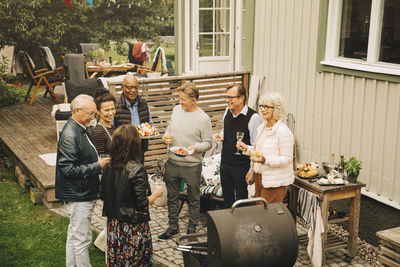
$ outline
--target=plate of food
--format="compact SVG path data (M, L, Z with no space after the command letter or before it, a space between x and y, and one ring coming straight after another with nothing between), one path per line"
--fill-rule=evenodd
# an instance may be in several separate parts
M331 181L326 178L322 178L318 180L317 183L322 186L333 185L344 185L345 183L343 179L342 178L338 178L331 180Z
M173 146L172 148L171 146L169 150L176 155L181 157L185 157L191 155L193 152L190 150L184 147Z
M314 165L313 167L314 164L310 163L304 163L299 169L296 173L297 176L301 178L312 179L320 177L317 169Z
M136 127L140 136L142 139L146 139L153 138L159 135L159 133L158 131L153 125L146 122L147 123L143 123Z

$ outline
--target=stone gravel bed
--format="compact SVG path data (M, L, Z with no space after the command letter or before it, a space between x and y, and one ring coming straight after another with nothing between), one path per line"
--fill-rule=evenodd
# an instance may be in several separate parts
M365 241L358 238L358 241L357 252L356 256L364 260L370 264L372 266L384 266L378 262L377 257L379 253L378 248L375 247ZM348 241L349 232L342 227L335 224L328 224L328 232L333 234L338 237L344 240L344 241ZM301 218L297 218L297 223L301 224L304 227L306 227L305 222Z

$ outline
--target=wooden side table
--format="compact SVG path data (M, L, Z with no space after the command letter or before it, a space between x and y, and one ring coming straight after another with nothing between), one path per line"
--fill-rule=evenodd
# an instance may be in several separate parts
M321 201L320 205L324 228L325 230L322 238L323 264L325 261L325 255L327 250L336 250L342 248L347 248L347 254L350 261L356 256L359 221L360 204L361 192L361 188L365 186L365 184L360 182L343 185L331 185L321 186L316 182L312 182L308 179L304 179L296 177L294 184L290 188L290 201L289 206L293 211L297 211L297 199L299 188L302 188L317 195ZM348 217L331 219L328 220L329 212L329 201L344 199L346 198L351 198L350 213ZM349 238L347 243L336 237L330 235L328 239L327 227L328 223L335 223L342 222L345 221L349 221ZM300 240L303 237L299 237Z

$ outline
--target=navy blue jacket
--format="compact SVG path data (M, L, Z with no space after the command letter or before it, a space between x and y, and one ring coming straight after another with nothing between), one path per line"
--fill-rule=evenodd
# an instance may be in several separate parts
M85 129L70 117L62 132L61 132L57 150L56 176L55 187L55 194L56 198L65 201L74 201L79 202L95 200L99 198L99 179L98 175L101 171L101 167L98 161L98 157L95 149L89 142L87 138Z

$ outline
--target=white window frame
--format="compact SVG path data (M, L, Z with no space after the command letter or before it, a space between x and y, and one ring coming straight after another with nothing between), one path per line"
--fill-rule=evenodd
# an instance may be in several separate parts
M325 58L320 64L336 67L356 70L377 73L393 75L400 75L400 64L394 64L379 61L380 42L381 38L380 38L384 5L384 0L372 0L370 22L368 46L367 57L366 61L358 59L339 57L338 52L339 52L340 30L342 13L342 6L343 0L330 0L329 5L325 52Z

